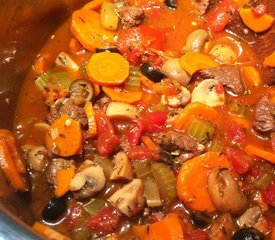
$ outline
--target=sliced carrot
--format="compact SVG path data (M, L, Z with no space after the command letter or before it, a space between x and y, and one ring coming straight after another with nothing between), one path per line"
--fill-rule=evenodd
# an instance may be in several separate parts
M88 120L88 125L89 129L88 130L90 137L94 137L97 136L97 128L95 120L94 112L92 103L90 102L86 102L85 107L84 105L84 110Z
M255 15L253 12L253 8L241 8L239 12L242 19L242 20L246 26L255 32L262 32L268 30L272 25L274 21L274 17L271 16L267 14L266 13L259 17L255 16Z
M260 75L258 71L255 67L251 66L245 66L241 68L242 79L243 78L244 80L246 85L249 89L260 86L262 82Z
M273 223L272 227L272 231L270 240L275 240L275 224Z
M76 40L73 36L70 41L69 46L72 52L77 53L78 53L84 49L84 48L78 40Z
M26 167L25 163L18 152L13 134L9 131L5 129L0 129L0 137L4 138L6 141L9 147L10 151L11 154L16 167L18 172L22 174L25 174L26 172Z
M274 164L275 164L275 153L264 149L264 148L251 144L247 144L246 147L246 151L251 154L255 155L264 159Z
M93 83L94 95L94 97L96 97L100 94L101 90L101 89L99 85L95 83Z
M134 103L139 101L142 97L142 91L126 91L120 88L108 87L103 87L102 89L106 95L110 97L113 101L118 101L128 103Z
M219 116L219 113L213 108L202 103L196 102L192 102L194 103L189 103L179 114L175 119L173 123L174 128L177 129L182 129L187 127L193 116L202 116L202 118L213 121L217 120Z
M237 4L238 8L240 8L247 4L250 0L235 0L233 1Z
M65 193L69 191L70 185L70 183L75 173L75 167L72 163L70 166L70 168L66 169L62 169L58 171L57 170L56 177L56 186L54 192L54 193L56 197L60 197L64 195Z
M100 24L100 16L97 12L88 10L83 8L74 12L72 16L71 29L71 31L75 38L87 49L93 51L95 48L100 47L105 47L111 44L113 40L114 34L114 32L102 28Z
M19 191L26 191L28 190L27 185L25 181L22 176L18 172L13 159L7 142L6 139L1 137L0 140L0 166L4 173L6 177L14 188Z
M215 167L232 168L228 160L224 155L220 155L214 152L207 152L207 153L194 158L184 163L180 169L177 179L177 192L179 197L187 206L193 210L211 213L215 212L215 207L210 197L208 190L208 175L211 168Z
M81 130L80 123L74 120L67 115L63 114L56 120L51 124L49 132L46 134L45 138L45 142L48 149L53 152L57 152L59 156L66 157L74 155L79 153L82 147L82 134Z
M148 228L148 226L147 225L143 225L139 226L135 225L132 228L132 230L135 235L136 236L141 240L147 240Z
M245 128L247 129L251 129L251 124L248 120L243 117L236 116L234 115L230 115L230 117L232 120L233 121L241 125Z
M35 61L34 65L33 65L35 73L39 75L40 75L47 70L51 68L52 63L52 59L51 55L47 53L48 54L44 54L38 57Z
M147 78L143 76L140 78L142 84L147 88L152 91L155 92L155 83L151 81Z
M103 3L104 2L108 2L112 3L114 1L110 0L94 0L90 2L83 6L83 9L96 11L100 9Z
M99 53L93 54L87 65L87 72L88 76L92 81L101 85L120 85L125 81L129 74L129 63L124 57L117 53L107 52L103 52Z
M35 222L33 226L32 227L34 230L40 233L46 237L51 240L70 240L70 238L61 234L53 229L52 229L45 225L38 222Z
M269 67L275 67L275 52L274 50L271 54L264 59L263 65Z
M141 140L145 145L147 147L152 151L157 151L158 149L158 147L149 136L144 135L144 136L141 137Z
M205 68L209 68L218 66L218 62L217 64L213 59L206 55L201 53L191 52L189 52L181 57L179 61L179 63L182 69L183 69L191 75L196 71Z

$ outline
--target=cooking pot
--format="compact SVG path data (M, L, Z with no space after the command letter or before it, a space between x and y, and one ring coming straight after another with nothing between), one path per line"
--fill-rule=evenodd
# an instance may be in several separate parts
M14 112L19 91L24 79L24 77L30 67L35 56L43 44L54 31L65 19L69 17L71 12L84 4L88 0L0 0L0 65L0 107L1 111L0 118L0 128L4 128L12 130L13 124ZM32 224L33 220L28 204L29 200L28 194L22 194L14 193L12 189L8 186L2 173L0 171L0 239L6 239L10 240L17 239L43 239L43 237L33 231L27 224Z

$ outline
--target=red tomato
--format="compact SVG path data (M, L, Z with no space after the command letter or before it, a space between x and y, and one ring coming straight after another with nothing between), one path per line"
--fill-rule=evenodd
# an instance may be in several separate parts
M256 17L260 17L266 13L268 12L267 6L264 4L259 4L259 5L253 8L253 13Z
M234 143L244 143L246 140L246 135L245 130L242 125L235 123L236 124L232 124L229 129L227 133L228 138Z
M128 141L130 145L136 145L138 144L142 133L144 129L144 125L143 122L139 121L138 121L129 126L127 130L126 135L127 141Z
M69 215L67 216L66 221L69 229L72 230L78 222L80 222L82 214L82 206L78 203L73 203L70 209Z
M210 239L208 233L202 230L202 229L198 229L193 232L189 234L184 234L184 240L208 240Z
M149 133L160 132L162 127L165 123L167 118L167 114L165 112L161 111L158 111L154 112L150 112L145 115L143 119L144 125L144 131Z
M152 160L153 158L153 154L151 150L145 146L139 145L137 146L132 146L129 151L128 154L129 159L138 160Z
M88 218L88 222L87 223L89 228L94 231L98 232L107 233L113 232L118 226L120 218L118 213L117 212L114 208L109 207L104 209L96 216L94 218L93 216Z
M264 201L268 204L273 207L275 207L275 184L272 184L271 186L263 191L262 192L262 196Z

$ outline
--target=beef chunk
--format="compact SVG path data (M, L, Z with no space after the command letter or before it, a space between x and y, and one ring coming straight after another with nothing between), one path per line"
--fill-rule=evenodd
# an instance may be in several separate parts
M67 98L62 98L58 100L57 100L53 106L51 108L50 112L47 116L46 118L47 122L51 124L54 121L58 118L63 114L67 114L69 116L73 119L80 122L81 125L86 126L88 122L87 123L87 118L83 108L80 107L74 104L71 99Z
M271 95L264 95L259 101L256 106L255 111L253 126L256 131L260 133L269 134L275 131L275 103L271 101Z
M220 81L225 87L231 91L236 94L240 94L244 92L245 88L240 76L239 70L237 66L223 65L225 66L221 66L213 68L204 69L200 70L193 74L192 78L193 80L210 79L214 79Z
M129 6L127 0L115 0L116 10L121 20L121 22L123 29L125 29L137 26L141 24L145 16L142 8L134 6Z

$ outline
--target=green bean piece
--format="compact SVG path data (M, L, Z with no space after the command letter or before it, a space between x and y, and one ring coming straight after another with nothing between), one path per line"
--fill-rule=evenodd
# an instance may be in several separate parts
M222 152L223 146L221 142L219 140L215 139L211 142L211 143L208 149L210 151L220 153Z
M133 165L135 173L137 178L142 179L146 178L147 177L153 177L150 164L148 162L138 161L133 161Z
M89 215L94 216L98 215L103 209L107 207L107 203L103 200L99 199L91 199L89 202L84 205L83 206L84 211L89 214Z
M144 195L146 200L147 206L152 207L157 207L162 205L162 201L161 200L159 191L156 183L154 179L152 178L147 178L143 180L144 191Z
M232 113L242 116L246 116L248 112L248 107L241 104L235 101L233 101L229 106L229 111Z

